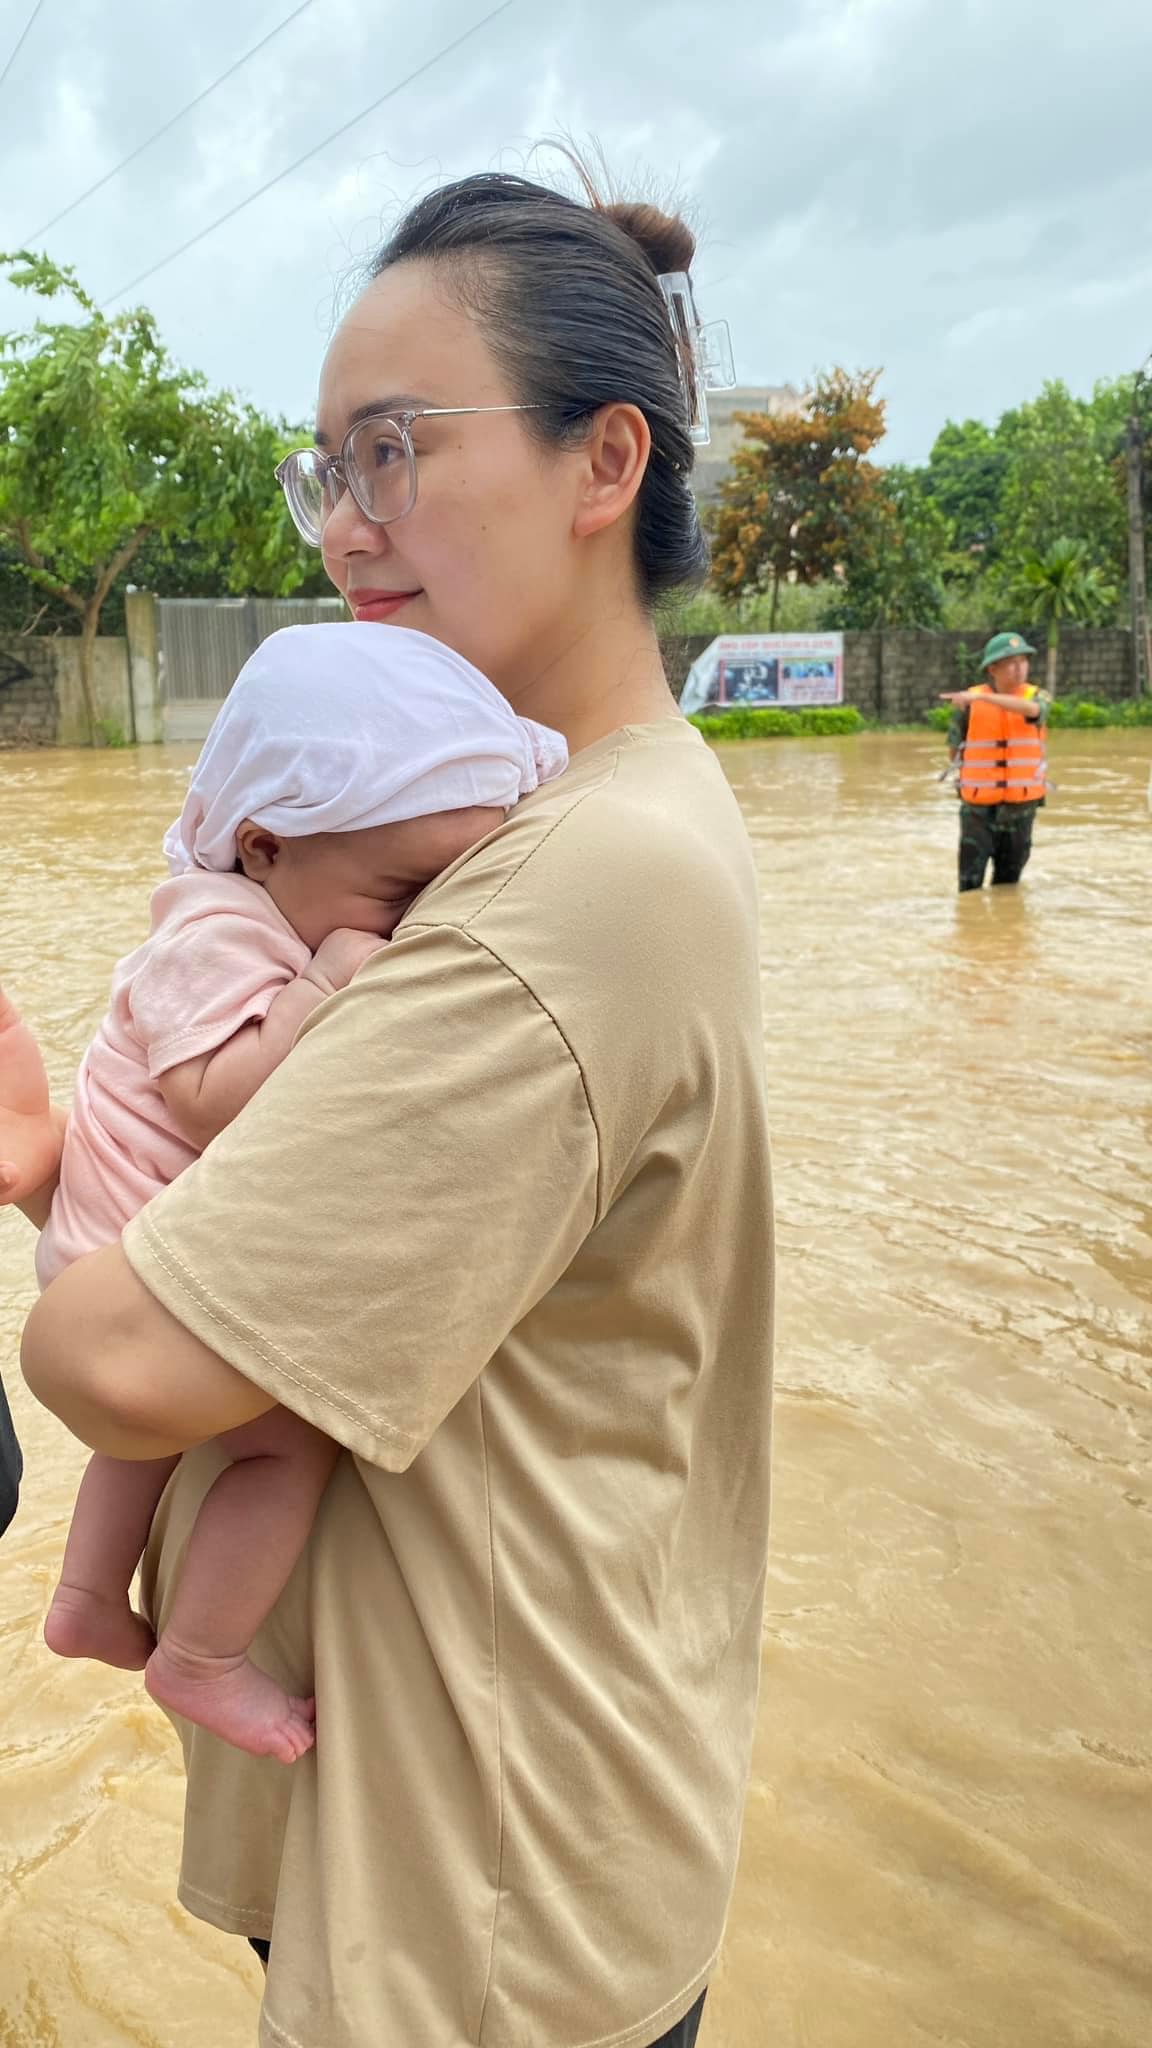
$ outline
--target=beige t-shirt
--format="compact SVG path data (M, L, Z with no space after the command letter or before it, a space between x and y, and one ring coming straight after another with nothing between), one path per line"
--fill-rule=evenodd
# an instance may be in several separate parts
M733 1881L757 1695L769 1487L771 1215L753 868L734 797L699 734L675 717L600 741L423 896L386 950L310 1022L293 1054L206 1155L127 1229L132 1266L170 1311L236 1368L345 1445L302 1563L258 1645L258 1660L319 1703L316 1752L288 1771L185 1730L190 1780L181 1898L193 1912L237 1934L275 1935L260 2040L271 2048L647 2048L693 2004L714 1963ZM186 1458L157 1525L144 1592L162 1614L183 1539L220 1456L210 1446Z

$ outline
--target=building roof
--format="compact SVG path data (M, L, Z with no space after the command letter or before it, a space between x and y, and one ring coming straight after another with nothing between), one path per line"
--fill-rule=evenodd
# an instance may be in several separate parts
M727 474L731 458L743 436L734 416L740 413L759 412L777 416L798 410L803 402L803 394L790 385L776 387L742 387L726 392L709 394L708 405L711 439L709 444L700 450L693 473L693 487L698 500L707 500L715 497L718 487Z

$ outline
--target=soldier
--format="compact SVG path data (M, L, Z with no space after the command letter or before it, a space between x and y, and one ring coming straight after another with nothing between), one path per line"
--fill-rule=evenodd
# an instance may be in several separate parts
M1030 856L1034 816L1047 791L1045 741L1048 701L1029 680L1029 656L1036 652L1018 633L1004 632L991 637L985 648L979 670L990 679L971 689L941 695L954 709L948 732L949 759L959 762L960 832L959 855L959 891L980 890L990 860L993 885L1018 883Z

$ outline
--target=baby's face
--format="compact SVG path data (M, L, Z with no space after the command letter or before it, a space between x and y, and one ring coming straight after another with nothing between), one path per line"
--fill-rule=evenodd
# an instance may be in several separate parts
M350 929L388 938L412 902L431 881L502 822L505 814L500 808L478 807L431 815L352 832L317 835L303 839L281 838L246 823L238 836L241 862L250 879L258 880L312 952L336 929Z

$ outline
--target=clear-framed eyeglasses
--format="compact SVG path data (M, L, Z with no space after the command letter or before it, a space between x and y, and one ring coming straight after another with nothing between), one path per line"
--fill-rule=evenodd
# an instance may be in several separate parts
M539 405L503 405L482 407L424 408L372 414L354 424L335 455L314 447L293 451L282 460L275 473L298 531L309 547L320 548L325 524L347 489L364 516L374 524L389 525L411 514L418 494L418 463L410 432L415 420L543 410Z

